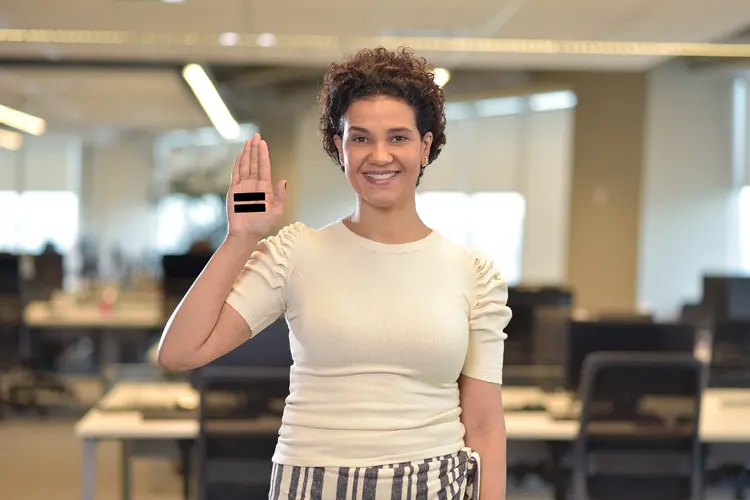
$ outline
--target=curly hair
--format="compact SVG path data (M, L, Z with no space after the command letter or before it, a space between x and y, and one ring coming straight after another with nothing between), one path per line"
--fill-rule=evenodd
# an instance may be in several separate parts
M337 164L341 163L334 139L335 135L343 136L343 117L352 103L360 99L377 96L389 96L403 100L414 109L417 127L422 138L428 131L434 135L427 163L432 163L439 155L445 143L445 116L443 90L434 82L434 75L423 58L415 57L413 49L402 47L393 52L381 47L360 51L343 62L332 64L326 71L318 101L321 112L319 124L324 150ZM424 172L425 165L422 165L418 177L417 186Z

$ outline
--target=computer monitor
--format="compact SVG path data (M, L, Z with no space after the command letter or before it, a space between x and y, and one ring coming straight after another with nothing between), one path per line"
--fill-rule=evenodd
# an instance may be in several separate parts
M750 321L717 321L712 328L712 338L711 359L709 365L709 377L708 386L714 388L750 388Z
M505 342L504 365L509 366L525 366L534 364L534 333L535 313L538 308L548 306L571 307L573 300L572 293L567 289L552 287L518 287L509 287L507 305L512 311L512 317L505 331L508 336Z
M20 284L21 280L20 275L20 258L18 255L7 253L0 253L0 294L16 295L20 293Z
M568 342L567 346L565 386L568 391L576 393L579 389L582 369L586 358L590 353L606 351L631 352L694 353L696 341L696 329L690 325L673 323L646 323L590 321L572 321L569 326Z
M750 276L712 276L708 275L703 277L703 295L701 306L703 313L718 321L750 321Z

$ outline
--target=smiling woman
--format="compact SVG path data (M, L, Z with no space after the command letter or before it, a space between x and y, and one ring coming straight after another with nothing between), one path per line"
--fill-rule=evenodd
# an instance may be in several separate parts
M444 97L425 61L404 50L394 52L379 48L363 51L329 68L321 91L323 147L343 170L357 200L355 212L318 230L295 222L272 237L265 236L282 214L287 189L285 180L272 179L269 146L256 133L236 159L227 204L229 234L172 317L163 336L158 359L168 368L188 369L203 365L257 335L281 315L287 316L293 359L290 389L273 461L269 499L280 500L451 498L477 500L481 486L483 500L503 500L505 485L505 431L501 397L504 339L511 312L506 305L507 285L490 258L427 227L416 210L416 185L445 143ZM263 192L268 210L262 213L236 214L231 201L237 192Z

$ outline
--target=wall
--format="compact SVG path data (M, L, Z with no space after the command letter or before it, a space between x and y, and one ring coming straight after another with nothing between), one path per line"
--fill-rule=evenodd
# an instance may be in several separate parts
M641 174L643 162L643 129L646 111L647 79L642 73L580 73L547 73L534 76L538 82L557 82L570 87L577 94L578 102L575 112L575 125L568 237L567 274L569 282L576 292L578 306L595 310L631 310L635 307L640 210Z
M734 205L730 196L732 185L732 76L726 73L690 72L677 63L654 70L648 78L648 106L646 129L643 200L639 249L638 290L639 301L652 308L661 316L675 315L682 302L698 300L701 295L701 275L707 271L726 271L732 269L731 255L736 242L736 228L732 226Z

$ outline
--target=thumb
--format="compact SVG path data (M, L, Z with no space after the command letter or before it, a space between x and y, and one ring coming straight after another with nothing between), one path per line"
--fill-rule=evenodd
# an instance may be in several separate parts
M286 180L282 180L275 185L274 192L274 204L283 204L286 198L286 194L287 194L286 190L287 182Z

